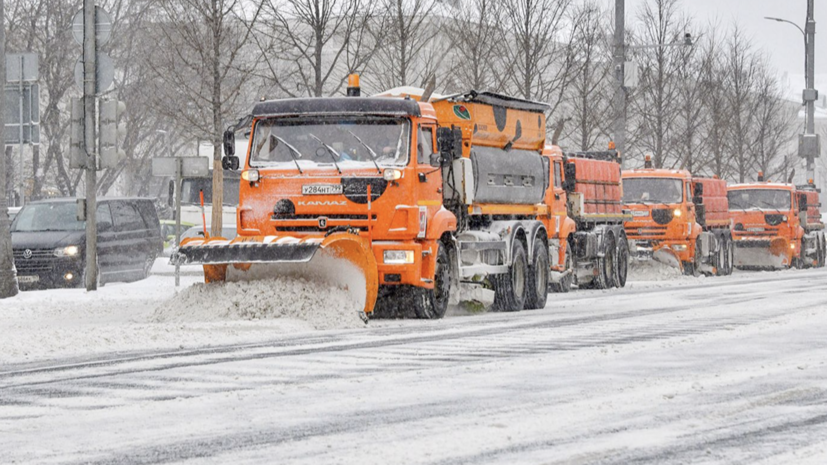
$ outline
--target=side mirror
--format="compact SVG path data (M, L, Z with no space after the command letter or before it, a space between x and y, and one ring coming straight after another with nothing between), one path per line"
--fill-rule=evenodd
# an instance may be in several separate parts
M563 183L563 187L565 191L570 192L574 191L576 183L576 178L577 172L575 163L564 163L564 172L565 178Z
M437 148L439 153L443 155L443 163L447 163L448 161L460 158L462 155L462 130L459 128L453 128L441 127L437 129Z
M808 205L807 198L806 194L799 194L799 211L806 212L808 209Z
M223 139L223 147L224 153L226 157L233 157L235 154L235 134L232 129L228 129L224 132Z
M170 180L168 186L168 197L167 202L168 206L173 207L174 205L175 188L175 184L174 180Z
M230 170L234 171L239 169L240 161L238 157L232 156L226 156L222 158L222 167L225 171Z
M429 162L432 167L438 167L442 166L442 159L443 159L442 155L438 152L430 155L430 157Z
M704 187L702 183L696 182L694 185L694 192L692 200L695 205L699 205L703 204L703 197Z

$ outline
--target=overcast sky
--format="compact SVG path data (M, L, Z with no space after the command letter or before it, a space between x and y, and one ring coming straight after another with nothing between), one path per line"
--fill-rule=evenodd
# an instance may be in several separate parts
M806 16L806 0L680 0L680 7L697 21L704 23L715 20L724 27L729 27L732 23L737 21L752 39L754 44L766 51L772 64L781 72L786 72L792 75L804 75L804 44L802 34L792 25L765 20L765 16L779 17L790 20L804 27ZM827 74L827 2L815 0L816 38L816 74ZM626 0L626 13L627 27L634 27L640 5L644 4L647 0ZM615 0L602 0L613 12Z

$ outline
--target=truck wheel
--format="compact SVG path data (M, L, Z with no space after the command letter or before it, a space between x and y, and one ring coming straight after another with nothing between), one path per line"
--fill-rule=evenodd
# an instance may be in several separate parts
M726 265L725 272L727 276L732 275L734 268L734 258L735 244L730 235L724 236L726 251Z
M727 244L725 236L719 236L719 242L718 249L715 260L716 276L725 276L727 273Z
M572 249L573 245L571 241L567 242L564 261L564 271L570 272L558 283L551 283L551 290L556 293L565 293L569 292L574 284L575 274Z
M620 237L617 246L616 267L613 286L619 288L625 287L628 274L629 252L628 242L625 237Z
M700 248L697 240L696 239L694 246L695 251L693 260L690 262L684 262L684 274L691 276L698 277L700 274L699 266L701 261L700 252Z
M534 243L534 258L533 263L529 270L527 292L527 296L525 306L526 309L541 309L545 307L548 295L549 275L549 260L548 249L544 241L538 237Z
M523 244L519 240L515 239L512 244L512 263L506 273L492 276L491 280L495 293L493 308L497 311L518 311L524 309L528 270L525 250Z
M434 289L417 288L412 290L418 294L414 300L414 309L418 318L423 319L440 319L444 317L448 306L451 284L451 266L448 253L444 244L439 243L437 249L437 256L434 283Z
M614 283L613 278L616 273L616 250L614 238L610 233L606 239L607 243L605 249L604 257L597 260L597 265L598 273L590 284L585 288L602 289L607 289L612 287Z

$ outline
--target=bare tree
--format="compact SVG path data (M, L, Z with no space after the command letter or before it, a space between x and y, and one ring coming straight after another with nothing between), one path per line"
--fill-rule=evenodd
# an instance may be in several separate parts
M243 86L253 74L254 60L246 60L244 54L262 7L261 1L251 5L240 0L160 0L163 21L155 32L158 43L157 56L150 63L152 69L163 83L155 88L154 103L163 115L177 121L192 137L213 141L213 184L211 230L214 235L220 234L222 222L223 180L221 144L224 122L240 112L238 102Z
M674 105L679 92L676 75L681 65L680 50L668 45L681 41L689 23L678 15L677 0L653 0L653 2L643 4L638 15L642 26L638 38L643 48L636 50L635 55L641 66L641 86L632 99L632 105L637 116L638 140L641 147L653 154L654 167L664 167L668 154L672 151L672 134L678 113Z
M694 173L703 166L703 160L699 159L703 142L702 130L706 119L705 110L702 99L702 95L705 90L704 82L701 78L703 72L702 47L695 46L691 47L683 47L679 50L678 65L675 71L677 102L676 109L678 117L675 121L675 138L674 145L676 157L672 162L672 167L679 167ZM700 34L696 34L695 41L701 40Z
M702 91L700 96L704 111L706 123L703 128L704 136L703 146L711 159L702 167L693 166L693 168L700 168L723 179L729 174L729 166L727 158L727 151L730 117L730 109L727 103L727 96L728 90L725 85L727 67L726 58L720 42L715 33L717 25L713 24L710 28L710 35L703 45L699 78Z
M727 70L724 84L729 90L726 95L726 100L729 107L729 147L730 159L737 176L739 182L746 182L748 174L753 170L753 162L749 150L751 141L749 131L755 117L754 97L760 68L758 59L754 53L742 30L736 25L727 44Z
M508 78L507 74L498 72L501 67L505 50L501 40L502 34L500 20L504 12L501 0L466 0L456 5L454 19L446 25L445 32L453 46L451 63L448 68L453 71L446 74L446 85L457 89L470 88L479 90L498 91L502 90Z
M767 177L781 176L786 183L790 168L788 164L790 157L785 156L784 150L793 139L793 132L797 110L790 107L796 104L790 104L784 100L778 81L774 73L766 66L762 66L758 72L756 90L754 95L755 115L751 149L750 151L758 169L764 172Z
M337 93L343 86L343 75L363 70L373 56L376 49L376 41L370 40L367 31L373 21L374 4L365 0L288 0L284 1L266 0L262 20L259 24L259 33L254 38L262 51L261 60L264 65L266 79L274 83L282 93L291 96L305 95L318 97Z
M588 1L574 8L572 18L579 26L574 35L574 54L575 65L568 91L570 103L567 105L573 121L573 141L580 150L591 150L596 144L598 139L605 138L608 142L607 129L610 125L612 92L611 55L611 48L606 35L607 25L604 13L595 1Z
M425 82L439 70L449 48L445 41L438 40L441 32L441 17L434 14L438 5L436 0L379 0L382 13L376 22L380 27L374 28L377 42L381 42L377 55L377 59L372 68L374 74L368 77L367 81L382 89Z

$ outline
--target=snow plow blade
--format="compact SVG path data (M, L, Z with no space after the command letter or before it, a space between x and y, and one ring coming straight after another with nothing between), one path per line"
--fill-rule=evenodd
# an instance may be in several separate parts
M789 243L786 239L777 237L771 240L742 240L735 243L734 265L738 268L743 269L781 269L789 267L790 263L786 254L789 247Z
M240 236L231 241L220 237L206 239L196 238L186 239L181 245L174 259L180 264L202 264L206 282L245 281L275 278L285 276L320 281L345 288L359 303L363 303L365 314L371 314L375 306L378 290L378 277L377 266L369 240L349 232L337 232L324 237L299 238L274 236Z
M676 252L671 249L667 247L663 247L653 252L652 258L656 261L675 268L682 270L682 266L681 261L679 257Z

